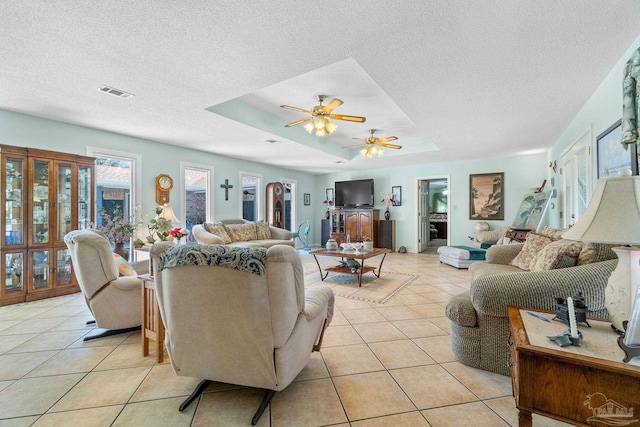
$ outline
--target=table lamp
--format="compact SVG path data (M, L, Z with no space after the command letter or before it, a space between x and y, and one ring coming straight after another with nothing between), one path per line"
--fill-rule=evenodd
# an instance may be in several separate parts
M178 223L180 222L175 215L173 210L170 205L166 204L160 207L162 208L161 212L156 216L159 218L163 218L165 219L173 225Z
M631 316L633 300L635 299L640 278L640 249L628 246L640 243L640 176L629 176L631 172L627 170L614 177L601 178L598 182L590 203L582 217L562 237L567 239L586 242L626 245L612 248L618 257L618 265L609 278L605 291L605 305L613 327L620 331L624 331L623 322L629 320Z

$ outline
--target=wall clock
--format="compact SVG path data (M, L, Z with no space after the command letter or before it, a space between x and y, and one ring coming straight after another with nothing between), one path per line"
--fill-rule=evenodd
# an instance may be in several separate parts
M156 202L160 205L166 204L170 202L170 191L173 186L173 179L169 175L165 174L161 174L156 177Z

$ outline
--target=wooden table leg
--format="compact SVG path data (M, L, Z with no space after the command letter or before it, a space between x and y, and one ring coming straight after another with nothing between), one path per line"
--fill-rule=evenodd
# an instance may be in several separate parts
M378 272L377 274L375 270L373 270L373 274L378 278L380 277L381 273L381 271L382 265L386 256L386 253L384 253L378 268Z
M532 427L532 413L529 411L521 409L519 409L518 416L518 426L521 427Z

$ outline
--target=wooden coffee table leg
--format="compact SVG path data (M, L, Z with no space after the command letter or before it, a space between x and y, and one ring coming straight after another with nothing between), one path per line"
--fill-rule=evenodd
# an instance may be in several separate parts
M378 268L378 270L377 274L375 270L373 270L373 274L377 277L379 278L381 274L381 271L382 265L386 256L386 253L384 253Z
M323 272L318 260L315 254L313 255L318 267L320 275L322 282L327 277L329 272L328 271L324 272L324 276L323 273Z

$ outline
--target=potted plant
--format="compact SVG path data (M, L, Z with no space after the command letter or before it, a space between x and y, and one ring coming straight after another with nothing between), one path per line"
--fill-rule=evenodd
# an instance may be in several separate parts
M128 260L129 254L124 245L133 238L137 227L144 222L142 219L136 219L135 213L128 217L123 214L120 207L116 207L111 214L103 208L100 214L103 223L97 229L102 231L114 246L114 252L120 255L124 258Z
M163 209L160 205L155 210L156 217L151 219L147 225L148 231L149 232L145 242L138 238L134 243L136 248L147 246L151 246L157 242L166 241L171 232L172 226L171 221L161 216Z
M330 206L333 206L334 204L333 200L329 199L325 199L323 202L327 207L326 215L326 219L329 219L330 217L330 209L329 211Z
M363 247L365 251L372 251L373 249L373 242L370 237L366 236L364 237L363 238Z

